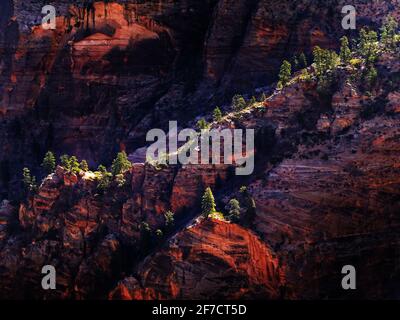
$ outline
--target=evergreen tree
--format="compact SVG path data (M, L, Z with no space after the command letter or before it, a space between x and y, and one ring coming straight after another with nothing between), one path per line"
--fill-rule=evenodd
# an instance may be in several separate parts
M56 159L54 155L51 151L48 151L45 156L41 165L44 170L46 174L50 174L54 172L56 165Z
M339 40L341 41L340 58L342 63L346 64L350 61L351 57L351 51L349 47L349 42L347 37L345 36L344 36Z
M140 226L141 231L145 232L146 233L151 233L151 229L148 223L146 222L142 222Z
M204 130L209 128L209 124L207 122L204 118L202 118L197 122L196 126L198 130Z
M299 60L297 56L298 55L294 55L292 59L293 64L294 68L294 70L298 70L300 69L300 65Z
M108 189L111 183L112 178L112 174L111 173L107 171L106 167L103 165L99 165L98 169L99 175L98 180L98 184L97 186L98 190L103 192Z
M291 77L291 63L286 60L284 60L281 66L279 74L279 83L283 86L285 86L289 81Z
M320 47L316 46L313 51L314 60L316 72L317 76L322 76L326 75L327 71L335 69L336 67L339 63L339 56L334 51L322 49Z
M335 74L336 67L340 64L340 59L337 53L334 51L322 49L320 47L316 46L313 51L314 62L315 66L315 70L318 80L318 84L317 91L321 94L328 94L330 91L334 82L336 73Z
M132 164L128 159L127 155L125 151L123 151L118 153L116 158L114 159L111 167L111 171L114 177L115 176L119 174L122 174L127 171L132 167Z
M80 170L80 165L76 156L72 156L70 157L67 155L63 155L60 157L60 161L61 165L66 171L71 172L75 174L79 173L81 169Z
M156 239L157 237L157 242L161 242L162 239L164 235L162 231L163 230L158 229L155 231Z
M239 201L236 199L231 199L228 204L226 208L228 211L228 219L232 221L238 221L240 217L240 210L241 210Z
M241 186L239 190L240 193L246 195L248 193L247 188L246 186Z
M67 170L70 168L70 159L68 155L65 154L60 157L60 163L63 168Z
M340 63L340 58L338 54L334 51L330 50L326 50L327 58L327 65L329 70L334 70Z
M232 99L232 103L234 111L240 111L246 108L247 105L245 99L240 95L235 95Z
M303 53L305 52L302 52L299 57L299 63L300 69L303 69L307 67L308 65L307 59L305 54Z
M218 122L221 121L222 117L222 113L219 107L216 107L213 112L213 120L214 122Z
M89 171L89 167L87 162L86 160L82 160L80 164L80 169L86 172L87 171Z
M216 207L214 197L210 188L208 187L207 187L204 194L202 198L202 205L201 203L202 209L202 215L207 218L208 216L216 211Z
M31 192L35 192L37 189L36 179L33 175L32 177L30 170L27 168L23 168L23 178L22 180L26 191Z
M391 49L395 48L396 44L396 37L398 28L398 24L395 18L391 16L389 16L385 21L381 29L381 35L380 33L382 43L386 48Z
M364 28L360 30L360 35L358 49L361 56L365 59L367 65L368 64L372 63L377 59L378 55L379 46L378 43L378 37L376 32L374 31L368 31Z
M173 227L175 222L174 223L175 218L174 220L174 213L172 211L168 211L164 214L165 220L165 225L167 229L168 229L172 227Z
M80 172L80 164L76 156L71 156L69 160L70 166L69 171L76 174Z
M324 67L322 51L324 51L318 46L316 46L313 50L313 55L315 66L316 74L319 75L323 73Z
M125 186L126 184L126 180L123 174L118 174L114 176L115 178L115 182L116 182L118 187L121 188Z
M312 78L307 69L303 69L301 73L300 78L303 81L307 81L305 82L311 81Z
M369 65L364 71L363 77L364 77L366 88L368 88L368 90L372 89L372 88L376 83L376 82L378 75L376 68L372 65Z

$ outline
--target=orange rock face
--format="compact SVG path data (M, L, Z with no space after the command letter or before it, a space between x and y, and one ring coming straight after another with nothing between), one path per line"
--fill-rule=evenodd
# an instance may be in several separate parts
M273 255L268 247L263 243L251 232L237 225L215 220L200 222L171 239L168 247L147 258L138 270L138 280L132 277L122 280L110 294L110 299L236 299L247 298L276 299L280 297L280 290L283 285L283 281L277 259Z

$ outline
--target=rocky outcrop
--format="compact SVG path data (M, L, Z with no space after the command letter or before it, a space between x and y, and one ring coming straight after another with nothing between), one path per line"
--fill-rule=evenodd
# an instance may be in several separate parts
M160 229L165 230L164 212L171 209L175 210L175 219L177 226L184 224L197 212L196 208L206 186L214 187L218 179L221 183L226 177L226 167L187 168L177 175L178 167L170 167L158 168L148 164L135 164L130 171L125 174L126 186L120 187L113 183L107 191L103 193L97 189L96 173L91 172L71 173L60 167L43 181L36 193L29 197L27 202L20 205L17 224L20 229L10 233L9 227L17 215L13 206L4 200L0 210L0 245L4 243L0 256L4 258L0 263L1 274L0 287L0 296L9 298L21 297L19 285L32 287L32 291L25 292L27 297L66 298L83 299L93 297L104 298L124 272L128 272L134 260L142 256L152 249L156 240L155 230ZM41 268L48 263L58 269L57 283L60 284L55 292L47 293L40 290ZM145 234L141 226L145 221L149 226L151 234ZM184 194L184 202L178 195L181 190L187 190Z
M378 65L379 70L393 70L392 75L383 76L372 97L361 94L357 82L350 83L342 73L341 84L333 95L329 109L316 102L314 95L308 93L309 85L296 84L284 89L285 97L278 94L266 101L263 116L276 131L277 146L284 140L291 140L293 154L273 168L266 166L265 177L253 181L247 188L256 203L257 210L254 227L280 256L280 261L287 266L288 291L299 297L312 297L317 296L326 298L396 296L397 292L389 283L398 281L397 254L387 254L399 244L398 230L400 226L398 218L400 173L398 169L399 145L399 119L393 108L397 101L393 99L398 91L398 86L387 82L396 72L396 63L391 59L384 59ZM359 292L346 295L338 287L341 267L348 264L356 266L364 278ZM313 108L312 116L305 121L304 113L309 116L308 108ZM298 121L290 122L291 116L295 116ZM380 268L385 269L384 273L379 272ZM283 123L280 114L286 119ZM301 130L292 131L300 126Z
M139 266L136 277L129 277L121 281L118 285L110 294L110 299L241 299L245 298L276 299L280 297L283 281L277 259L273 255L268 247L249 231L237 225L217 220L207 220L191 226L173 238L167 246L148 258Z

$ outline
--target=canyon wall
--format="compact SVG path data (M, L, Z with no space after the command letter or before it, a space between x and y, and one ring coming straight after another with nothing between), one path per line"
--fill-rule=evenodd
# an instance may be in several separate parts
M0 42L2 46L0 81L1 153L0 188L4 197L15 198L18 187L17 177L24 166L30 166L35 171L46 151L51 149L58 154L70 153L86 159L92 165L110 162L117 150L126 149L129 154L144 145L146 131L156 127L166 128L168 119L178 120L183 127L197 116L219 104L230 100L234 93L246 93L275 81L281 61L303 51L308 55L314 46L337 47L339 37L343 32L341 25L341 8L344 2L337 0L328 2L251 0L231 1L130 1L110 2L56 1L57 15L57 30L42 30L39 24L42 4L38 1L3 1L0 34ZM398 16L398 0L367 3L356 1L359 24L375 25L389 13Z
M146 145L145 134L152 128L167 128L169 120L178 120L181 126L193 126L196 117L204 116L217 105L224 104L237 92L252 95L257 87L269 92L282 60L304 51L309 56L313 46L337 48L341 34L341 9L345 1L212 0L208 1L123 1L103 2L57 1L57 29L45 31L39 26L41 1L1 1L0 37L0 298L56 298L97 299L258 298L399 298L399 293L399 142L399 55L383 55L377 64L379 78L375 91L366 93L361 83L344 68L339 71L339 85L329 97L318 95L316 81L300 81L272 94L256 108L225 118L222 126L256 129L256 172L248 178L233 177L231 167L178 166L160 167L137 163L124 175L128 183L121 188L114 184L107 192L99 192L93 173L72 174L60 167L41 184L37 193L26 198L21 193L21 173L24 166L40 177L40 164L46 151L51 149L58 156L67 152L87 160L93 169L100 163L109 164L117 151L132 153ZM238 189L246 184L248 193L241 203L253 203L238 223L198 219L201 196L206 186L212 187L220 209L231 197L244 198ZM373 1L356 0L358 24L376 27L389 13L399 18L399 0ZM340 288L341 266L352 263L358 269L359 291L346 293ZM57 291L45 292L40 288L41 266L51 264L57 267ZM177 215L173 230L165 230L164 212L172 209ZM157 229L165 231L162 239L153 237ZM143 227L144 222L150 227L151 237Z

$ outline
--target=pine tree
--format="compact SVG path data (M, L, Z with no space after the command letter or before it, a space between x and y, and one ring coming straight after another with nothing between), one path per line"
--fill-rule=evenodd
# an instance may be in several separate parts
M213 112L213 120L214 122L218 122L221 121L222 117L222 113L219 107L216 107Z
M381 41L387 48L391 49L395 48L396 44L396 38L398 26L398 24L395 18L391 16L389 16L385 21L381 29Z
M115 177L114 175L115 181L116 182L118 187L121 188L125 186L127 181L126 180L123 174L117 174Z
M241 186L239 190L240 193L245 195L248 194L248 191L246 186Z
M106 170L108 169L103 165L99 165L98 169L99 175L98 179L98 183L97 187L99 191L104 191L108 189L111 183L112 178L112 174Z
M349 47L349 42L347 37L345 36L344 36L339 40L341 41L340 58L342 63L346 64L350 61L351 55L351 51Z
M324 68L322 67L324 66L323 62L322 53L322 49L318 46L316 46L313 50L313 55L315 66L316 74L318 75L322 74Z
M340 58L338 54L334 51L330 50L326 50L327 58L327 66L329 70L334 70L340 63Z
M209 124L207 122L204 118L202 118L197 122L196 126L198 130L204 130L209 128Z
M375 85L378 75L376 68L372 65L370 65L365 69L364 74L365 84L368 89L370 90Z
M86 172L87 171L89 171L89 167L87 162L86 160L82 160L80 164L80 169Z
M121 174L129 170L132 166L131 162L128 159L127 155L125 151L123 151L118 153L116 158L113 161L111 168L111 172L113 176L115 176L119 174Z
M329 70L333 70L339 63L339 56L334 51L322 49L320 47L316 46L313 51L313 54L316 72L317 76L324 76L327 72Z
M81 169L80 166L80 164L76 156L72 156L70 157L67 155L62 155L60 158L60 162L62 167L67 171L75 174L79 173Z
M379 46L378 43L378 36L376 32L374 31L368 31L364 28L360 30L360 35L358 49L361 56L365 59L367 65L368 64L372 63L377 59L378 55Z
M140 226L141 231L147 233L151 233L151 229L150 226L147 222L142 222Z
M214 197L210 188L208 187L207 187L204 194L202 198L202 205L201 203L202 209L202 215L207 218L208 216L216 211L216 207Z
M299 65L301 69L303 69L307 67L308 65L307 59L305 54L303 53L305 52L302 52L299 57Z
M63 168L67 170L70 168L70 159L68 155L65 154L60 157L60 163Z
M302 81L306 81L307 82L311 81L312 78L307 69L303 69L301 73L300 78Z
M165 222L165 227L168 229L174 226L174 213L172 211L168 211L164 214Z
M54 172L56 165L56 159L54 155L51 151L48 151L45 156L41 165L44 170L46 174L50 174Z
M299 70L300 69L300 65L299 60L297 55L294 55L293 59L292 59L293 61L293 65L295 70Z
M69 162L70 166L69 171L76 174L80 172L80 164L76 156L71 156L69 160Z
M155 231L155 234L159 242L163 237L164 235L162 231L163 230L158 229Z
M36 178L30 174L32 173L30 171L28 168L23 168L23 179L22 179L25 189L29 192L33 192L37 190Z
M232 99L232 103L234 111L240 111L246 108L247 105L245 99L240 95L235 95Z
M291 63L286 60L284 60L281 66L279 74L279 81L283 87L284 86L289 82L289 81L291 77Z
M239 220L240 216L240 210L241 210L239 201L236 199L231 199L228 204L226 208L228 211L228 219L232 221L236 221Z

